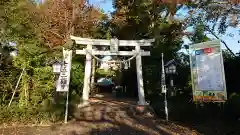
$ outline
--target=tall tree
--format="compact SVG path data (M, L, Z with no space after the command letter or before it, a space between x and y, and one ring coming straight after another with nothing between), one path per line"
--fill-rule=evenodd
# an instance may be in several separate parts
M70 38L70 35L74 35L78 36L85 37L91 36L91 31L95 28L94 25L98 23L101 19L101 12L97 9L91 6L92 5L87 5L85 1L81 0L63 0L65 1L60 0L57 0L53 1L47 1L40 6L40 10L42 14L41 29L45 43L47 43L50 48L52 48L55 46L62 45L68 42Z
M149 57L143 58L144 69L144 77L145 83L149 93L153 92L157 90L159 92L160 87L161 55L159 55L163 52L167 61L173 58L178 50L181 49L182 39L183 34L182 33L183 24L181 23L173 21L173 22L168 21L168 13L170 9L169 5L159 2L155 0L154 1L140 0L136 1L136 0L131 1L125 0L114 0L113 5L115 9L112 14L112 18L110 22L111 30L112 34L120 39L130 40L155 38L155 42L151 48L151 56ZM135 72L134 65L129 72ZM177 12L180 9L178 8L172 12L171 10L172 14ZM134 81L133 83L131 79L132 84L130 83L128 84L134 85Z
M240 20L239 19L240 16L239 11L240 10L239 5L236 1L221 1L210 0L212 1L201 2L197 9L194 10L197 10L192 18L188 18L190 19L186 22L191 25L189 26L196 25L201 25L205 26L204 30L213 36L217 39L220 39L227 49L233 56L235 55L224 40L221 40L220 37L222 35L226 35L233 36L233 33L226 33L228 28L235 28L237 32L239 30L238 25ZM236 43L238 42L237 40Z
M0 1L0 8L0 29L1 43L15 42L18 50L18 56L14 60L14 67L18 69L25 69L22 78L20 85L19 84L20 99L19 103L20 107L24 107L28 106L30 102L37 105L40 101L36 97L44 98L44 101L51 94L51 90L53 90L53 83L51 71L51 67L48 66L50 57L45 54L49 54L55 57L52 50L58 46L67 45L71 34L83 36L91 35L95 28L94 24L99 23L99 11L95 8L89 5L83 4L79 6L79 5L70 0L60 1L62 0L52 1L47 1L39 5L28 0L12 0L8 1ZM48 78L48 83L44 82L44 78Z

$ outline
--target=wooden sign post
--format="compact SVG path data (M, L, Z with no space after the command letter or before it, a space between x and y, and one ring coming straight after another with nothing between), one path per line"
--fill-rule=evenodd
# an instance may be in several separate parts
M67 94L66 100L65 115L65 123L67 123L68 111L68 104L69 100L68 102L69 93L70 77L71 68L72 56L72 50L65 50L63 47L63 62L61 68L59 79L57 80L56 91L59 92L66 92Z

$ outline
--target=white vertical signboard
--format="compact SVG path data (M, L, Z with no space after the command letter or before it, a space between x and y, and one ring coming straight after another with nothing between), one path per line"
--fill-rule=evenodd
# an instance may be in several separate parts
M210 41L192 45L190 48L192 52L190 56L192 80L193 96L194 101L215 102L225 102L227 99L227 94L225 81L225 77L223 61L220 45L220 41L218 40L214 40L216 41Z
M65 50L63 47L63 61L61 69L60 75L57 82L57 87L56 91L61 92L68 92L69 89L70 79L71 64L72 58L72 50Z

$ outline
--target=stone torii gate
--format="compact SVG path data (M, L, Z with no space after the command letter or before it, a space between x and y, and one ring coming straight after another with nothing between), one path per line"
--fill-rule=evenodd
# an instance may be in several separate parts
M154 39L142 40L123 40L113 39L109 40L97 39L82 38L73 36L71 36L71 39L74 40L76 44L86 45L88 46L84 49L80 50L76 50L76 54L85 55L86 55L85 71L84 80L83 92L82 96L83 102L87 103L89 98L90 86L91 71L91 67L92 57L96 55L110 55L131 56L136 56L136 63L138 91L138 99L139 97L138 105L147 105L145 101L144 86L143 86L142 65L142 61L141 57L144 56L150 56L150 51L147 51L141 50L141 46L151 46L154 41ZM135 50L129 51L118 51L119 47L120 46L135 46ZM93 46L110 46L110 50L108 51L102 51L94 49L93 50Z

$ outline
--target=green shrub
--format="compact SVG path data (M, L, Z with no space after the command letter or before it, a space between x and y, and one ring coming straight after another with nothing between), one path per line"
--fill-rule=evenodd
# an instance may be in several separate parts
M96 78L101 77L112 76L116 74L116 72L112 70L106 71L103 69L98 68L97 70L96 68Z
M240 94L236 93L232 93L229 97L228 101L226 102L224 110L225 112L225 116L228 117L232 117L232 119L236 120L240 118Z
M30 106L26 108L21 108L15 103L8 108L7 106L1 106L0 109L0 122L1 124L4 123L18 122L23 123L31 123L35 124L43 122L55 122L59 120L59 118L56 112L53 112L53 110L44 111L40 109L42 107L37 107L35 108L31 106Z
M43 104L44 101L51 100L53 96L53 93L55 89L54 82L54 77L52 72L52 68L50 67L43 67L39 68L34 68L34 70L32 80L32 87L29 98L30 102L30 104L34 107L40 105L38 104Z
M73 95L76 96L78 96L82 94L84 74L84 70L82 64L78 63L73 63L71 69L71 74L70 89L71 90Z

